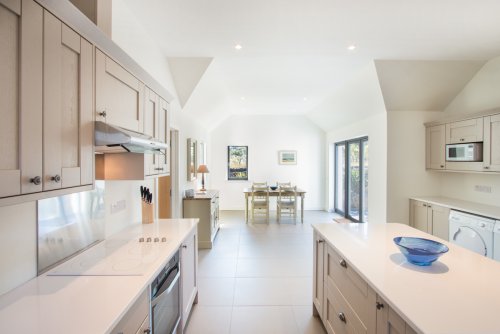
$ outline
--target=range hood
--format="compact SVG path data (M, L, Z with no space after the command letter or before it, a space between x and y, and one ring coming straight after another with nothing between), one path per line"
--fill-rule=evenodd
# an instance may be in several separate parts
M168 146L166 143L160 142L151 136L125 129L119 126L111 125L101 121L95 121L95 152L102 153L122 153L126 152L137 153L145 153L162 154L161 150L165 150Z

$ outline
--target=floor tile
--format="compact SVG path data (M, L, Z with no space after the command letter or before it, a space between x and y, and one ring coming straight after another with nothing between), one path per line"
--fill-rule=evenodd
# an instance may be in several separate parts
M233 258L225 258L212 257L208 258L204 258L203 261L199 261L198 276L201 277L235 277L237 259Z
M207 306L195 305L193 309L185 331L186 334L224 334L230 332L230 327L232 311L232 307L225 307Z
M312 305L310 306L293 306L294 317L298 326L299 332L302 334L326 334L326 330L322 324L320 318L313 316L312 311Z
M215 278L199 278L198 281L198 301L199 305L206 306L233 306L235 278L225 278L217 277Z
M231 322L230 333L239 334L253 334L257 333L262 334L298 334L300 333L294 317L293 309L289 306L269 306L267 307L234 307Z

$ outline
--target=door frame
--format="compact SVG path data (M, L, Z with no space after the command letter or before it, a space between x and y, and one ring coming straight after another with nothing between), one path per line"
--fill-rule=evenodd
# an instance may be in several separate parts
M171 199L171 214L172 218L181 218L180 201L180 193L179 189L180 185L179 180L180 175L179 174L179 129L170 127L170 165L171 187L172 193L170 197Z

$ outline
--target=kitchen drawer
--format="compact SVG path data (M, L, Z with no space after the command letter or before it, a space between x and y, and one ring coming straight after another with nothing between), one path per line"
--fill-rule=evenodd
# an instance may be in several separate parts
M134 334L141 328L144 323L146 317L148 317L149 311L149 289L145 289L135 303L131 307L111 332L113 334Z
M374 333L374 327L370 328L370 331L345 299L341 292L333 285L327 287L327 294L324 318L325 318L326 328L329 334L363 334ZM371 308L375 309L374 304Z
M375 326L376 312L374 307L376 300L376 293L369 286L365 280L360 276L357 273L344 258L339 255L329 244L327 250L326 284L329 289L337 288L348 302L350 306L354 309L363 323L369 327Z

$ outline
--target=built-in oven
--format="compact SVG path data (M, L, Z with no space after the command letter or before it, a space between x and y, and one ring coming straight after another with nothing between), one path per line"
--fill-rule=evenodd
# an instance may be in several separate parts
M153 334L171 334L176 332L180 322L181 313L180 296L180 273L179 254L178 250L169 262L151 284L151 319Z

